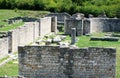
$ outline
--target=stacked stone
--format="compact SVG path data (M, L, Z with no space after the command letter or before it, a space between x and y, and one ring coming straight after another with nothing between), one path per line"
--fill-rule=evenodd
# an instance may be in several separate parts
M78 49L80 48L74 48L54 46L26 46L24 47L19 47L19 75L29 78L112 78L110 77L115 78L116 57L116 50L113 48L99 48L95 47L85 48Z

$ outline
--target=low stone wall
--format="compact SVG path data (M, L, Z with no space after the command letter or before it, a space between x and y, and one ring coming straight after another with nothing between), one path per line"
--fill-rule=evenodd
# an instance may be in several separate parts
M90 32L93 33L98 32L96 33L101 32L120 32L120 19L118 18L119 19L115 18L91 18L90 20L91 24L90 25L91 27Z
M0 38L0 59L4 57L8 54L8 38L6 37L2 37L4 38Z
M88 19L76 19L70 18L72 19L66 19L65 22L65 29L64 33L70 35L71 33L71 28L76 28L76 35L79 36L84 35L90 33L90 20Z
M40 37L46 36L45 35L50 33L53 32L57 32L57 18L55 17L44 17L46 18L41 18L34 22L25 22L25 23L24 25L17 28L13 30L11 30L5 34L7 34L6 36L6 40L5 38L1 38L0 41L0 47L1 45L0 50L0 54L1 54L0 56L1 56L0 59L2 57L1 55L4 54L4 55L8 53L15 52L19 51L18 50L18 46L22 45L26 45L30 44L30 43L35 41ZM1 37L3 37L2 35Z
M25 24L25 25L13 30L12 30L8 32L9 36L8 34L9 40L9 52L14 52L18 51L18 46L23 45L29 44L30 42L34 42L39 36L39 31L38 33L39 29L39 24L37 25L36 26L37 22L28 22L26 23Z
M65 19L68 19L72 16L67 13L51 13L45 16L50 17L56 16L57 18L58 23L63 22L63 24Z
M23 47L19 47L19 54L18 52L19 60L19 75L23 76L27 78L112 78L110 77L115 78L116 56L116 50L113 48L101 48L97 47L81 48L77 48L53 46L27 46Z
M41 38L42 37L47 34L51 32L51 17L43 17L45 18L41 18L40 21L40 31L39 29L40 33Z
M95 41L119 41L119 38L111 37L91 37L90 40Z
M70 36L71 32L71 28L76 28L76 35L79 36L82 34L82 20L80 18L79 20L75 19L69 19L65 20L65 32L64 30L65 34L69 34Z
M57 33L58 29L57 31L57 17L53 16L55 17L51 17L51 32L53 32Z

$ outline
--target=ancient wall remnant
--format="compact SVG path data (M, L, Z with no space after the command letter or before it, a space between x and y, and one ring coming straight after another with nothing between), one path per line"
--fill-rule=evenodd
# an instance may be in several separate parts
M90 24L91 28L90 31L91 33L100 32L120 32L120 19L112 18L91 18L90 20Z
M76 35L79 36L85 34L83 35L90 33L90 23L89 19L76 19L70 18L72 19L66 19L65 22L65 27L64 32L65 34L69 34L70 36L71 32L71 28L76 28Z
M41 37L51 32L51 17L43 17L45 18L40 18L40 29L39 32L40 30L40 35Z
M9 45L9 52L14 52L18 51L18 46L23 45L29 44L30 42L34 42L39 36L39 31L38 33L39 27L38 29L39 25L40 24L36 25L38 23L36 22L28 22L26 23L24 24L26 25L17 28L8 32L8 37L9 41L8 39Z
M70 36L71 32L71 28L76 28L76 35L80 36L82 32L81 33L82 29L82 20L72 19L67 19L65 22L65 31L64 29L65 34L69 34Z
M83 16L85 15L81 13L78 13L74 14L70 17L76 19L81 19L86 18Z
M18 50L18 46L23 45L27 45L31 43L32 42L34 42L40 37L46 36L45 35L50 33L51 32L57 32L57 18L55 17L44 17L46 18L41 18L36 21L32 22L25 22L25 23L24 25L12 30L8 31L6 37L7 38L0 38L0 47L1 45L0 50L1 55L3 54L7 54L13 52L17 52ZM1 37L5 37L4 35ZM2 31L1 33L3 33Z
M56 16L57 17L57 21L60 22L64 22L65 18L68 19L72 16L67 13L51 13L45 16L49 17L50 16L51 17Z
M0 58L1 58L5 57L8 53L8 38L6 37L2 38L0 38Z
M51 32L53 32L57 33L57 18L58 17L54 16L52 17L51 18Z
M70 34L71 31L69 30L73 27L74 28L75 27L77 31L75 32L77 32L77 36L83 35L91 33L95 33L98 32L96 33L103 32L120 32L120 19L112 18L86 18L84 19L66 19L65 22L65 34Z
M65 47L53 46L25 46L23 47L19 47L19 51L18 56L19 54L19 75L23 76L27 78L115 78L116 56L116 49L112 48L101 48L97 47L81 48L80 49L78 48Z

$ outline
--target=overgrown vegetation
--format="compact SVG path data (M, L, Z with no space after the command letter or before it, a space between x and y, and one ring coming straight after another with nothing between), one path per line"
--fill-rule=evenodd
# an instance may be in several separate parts
M8 19L16 17L30 17L34 18L38 17L38 18L43 16L48 13L50 12L46 11L37 11L23 10L17 10L19 9L11 10L5 10L1 9L0 12L0 31L7 31L15 28L24 24L23 22L16 23L14 24L8 24Z
M5 57L1 59L0 58L0 63L9 58L9 56L7 56Z
M78 12L81 12L87 15L85 16L88 16L88 14L92 14L96 16L97 16L105 11L105 14L106 12L107 16L112 17L120 17L120 0L0 0L0 8L3 9L15 9L16 12L18 8L19 9L23 9L36 10L48 10L52 12L67 12L71 14Z
M12 30L18 27L23 25L25 23L22 22L20 23L13 24L11 25L5 26L1 28L0 27L0 31L7 31Z

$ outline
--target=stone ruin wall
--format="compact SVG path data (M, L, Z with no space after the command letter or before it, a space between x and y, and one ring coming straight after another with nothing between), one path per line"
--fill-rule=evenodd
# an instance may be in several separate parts
M91 27L90 31L91 33L100 32L120 32L120 19L118 18L119 19L115 18L91 18L90 20L91 24L90 25Z
M9 52L14 52L18 51L18 46L23 45L29 44L30 42L34 42L39 36L39 32L36 32L39 30L38 26L39 24L35 26L36 25L34 24L38 22L27 22L29 23L24 24L24 26L22 26L13 30L12 30L8 32L9 36L8 34L9 39L9 43L10 49L9 47Z
M10 30L8 33L8 37L4 38L0 38L0 47L1 45L0 50L0 54L2 54L6 55L10 52L17 52L18 50L18 46L23 45L27 45L31 43L32 42L36 41L39 37L43 37L45 35L50 33L51 31L56 32L57 32L57 23L56 25L57 20L56 17L47 17L39 19L39 21L33 22L26 22L24 25L17 28L13 30ZM0 58L1 60L1 56Z
M58 25L60 23L64 23L65 18L66 19L68 19L72 16L67 13L51 13L45 16L50 17L56 16L57 18Z
M95 33L98 32L96 33L103 32L120 32L120 19L112 18L87 18L83 19L66 19L65 24L65 34L70 34L71 33L70 29L73 27L76 28L77 32L76 30L77 33L77 36L83 35L91 33ZM83 29L82 27L83 24Z
M69 34L70 36L71 32L71 28L76 28L76 32L77 30L76 35L79 36L82 34L82 20L69 19L65 21L65 31L64 29L65 34Z
M80 19L66 19L65 21L65 25L64 29L65 27L64 33L70 35L71 33L71 28L76 28L76 35L79 36L83 35L84 33L84 35L90 33L90 21L87 19L84 20Z
M27 78L69 78L67 77L72 78L115 78L116 56L116 50L113 48L101 48L97 47L81 48L80 49L76 48L63 47L55 46L26 46L22 47L19 47L19 54L18 52L19 60L19 75L23 76Z
M40 33L40 37L41 35L42 37L47 34L51 32L51 17L44 17L46 18L41 18L40 21L40 31L39 29Z
M0 38L0 58L1 58L5 57L8 53L8 38L6 37L2 38Z

